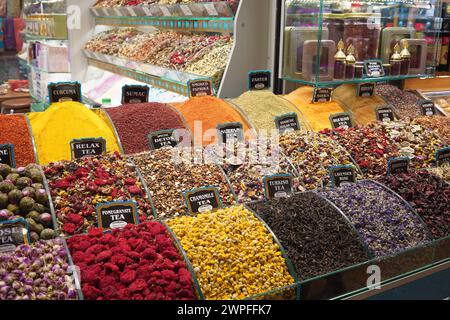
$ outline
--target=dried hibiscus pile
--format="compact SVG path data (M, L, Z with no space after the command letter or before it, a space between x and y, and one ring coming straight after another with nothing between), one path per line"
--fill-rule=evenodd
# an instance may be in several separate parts
M92 227L97 227L97 218L95 208L97 204L114 201L136 201L141 222L152 217L152 209L137 175L134 165L123 159L120 154L116 153L110 156L90 157L70 162L66 161L51 164L43 169L48 180L60 230L63 235L72 235L84 233Z
M175 246L165 226L158 222L146 222L137 226L129 225L122 230L115 230L109 234L103 234L101 229L91 229L87 235L74 236L67 241L73 257L74 264L80 268L82 289L85 299L91 300L196 300L191 274Z

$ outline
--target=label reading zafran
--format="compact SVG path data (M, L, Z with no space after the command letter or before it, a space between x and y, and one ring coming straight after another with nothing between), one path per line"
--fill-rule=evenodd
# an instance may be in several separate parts
M449 147L438 150L436 153L436 162L438 166L439 166L445 163L450 163L450 147Z
M227 143L231 141L238 142L243 142L244 140L244 131L243 126L241 123L235 122L237 123L229 123L221 124L217 126L219 144L223 144Z
M333 129L341 128L346 129L353 127L353 123L350 114L346 113L341 113L337 114L334 114L330 116L330 122L331 124Z
M1 164L5 164L11 167L15 167L16 165L14 151L14 146L11 144L0 144L0 162Z
M222 208L222 204L219 191L217 187L205 187L203 188L195 189L183 193L189 213L193 214L200 213L204 213L210 211L216 210Z
M331 102L332 89L330 88L314 88L314 90L312 102L315 103Z
M395 116L394 112L392 108L385 106L380 107L376 108L376 114L378 121L384 122L388 122L395 121Z
M281 134L283 134L287 132L295 131L299 131L301 128L299 124L298 118L297 114L293 113L282 115L280 116L275 118L275 122L276 126L280 133Z
M373 83L362 83L358 85L357 94L358 97L371 97L374 95L375 89L375 84Z
M437 110L435 105L433 101L425 100L420 102L421 112L422 110L422 115L427 116L432 116L437 115Z
M102 138L88 138L84 139L76 139L71 141L70 143L72 160L79 159L88 156L93 156L104 155L106 152L106 140Z
M265 90L270 88L271 86L271 71L267 70L262 70L260 71L253 71L249 72L249 82L248 84L249 90Z
M16 247L25 244L29 244L29 233L28 226L27 222L23 219L19 219L17 220L0 222L0 253L11 251L15 250Z
M206 80L202 79L204 80L191 80L188 85L189 87L190 97L212 96L213 94L213 88L212 81L210 80Z
M385 76L385 72L382 61L380 60L366 60L364 63L366 75L370 78L384 77Z
M339 187L355 183L357 182L356 173L356 169L352 166L336 166L329 169L331 181L333 187Z
M60 83L52 84L54 83L48 85L50 103L62 102L71 101L78 102L82 103L81 88L80 83L72 82L68 82L66 83Z
M148 139L150 144L150 148L151 150L155 150L160 149L166 147L177 147L179 142L177 138L174 133L175 133L175 129L170 129L172 130L164 130L148 134Z
M122 104L130 104L147 103L149 100L149 87L147 86L133 85L125 85L122 89Z
M388 160L388 175L400 174L404 173L408 173L410 163L410 159L405 157L400 157L402 158L392 158Z
M116 229L120 229L124 228L127 224L139 224L138 213L136 204L131 201L129 202L114 202L99 204L97 205L96 209L98 221L98 227L103 229L104 231L108 231Z
M288 174L276 174L278 175L265 176L263 180L265 191L265 196L267 200L282 198L286 198L293 195L293 179L292 175Z

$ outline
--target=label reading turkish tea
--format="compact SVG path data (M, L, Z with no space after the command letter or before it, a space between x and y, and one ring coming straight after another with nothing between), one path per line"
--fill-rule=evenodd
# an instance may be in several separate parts
M147 86L133 85L125 85L122 89L122 104L130 104L147 103L149 100L149 87Z
M151 150L155 150L160 149L166 147L177 147L179 143L179 141L176 136L175 134L175 130L173 129L171 130L163 130L148 134L148 139L150 144L150 148Z
M253 71L249 72L249 79L248 86L249 90L261 90L270 89L271 87L271 71L267 70L260 70L258 71Z
M444 148L437 151L436 156L436 162L438 166L439 166L445 163L450 163L450 147L446 147L448 148Z
M30 243L29 235L28 224L24 219L16 219L18 220L0 222L0 253L2 253L15 250L17 246Z
M373 83L360 83L362 84L358 84L357 92L357 96L360 97L371 97L374 95L375 89L375 84Z
M331 88L314 88L313 98L311 102L316 103L331 102L332 90Z
M88 156L93 156L104 155L106 152L106 143L105 139L101 138L87 138L85 139L76 139L71 141L70 144L72 160L79 159Z
M367 76L367 77L372 78L383 77L385 76L385 72L382 61L377 59L373 59L371 60L367 60L364 62L365 72Z
M421 112L422 110L422 115L427 116L432 116L437 115L437 110L435 105L433 101L425 100L424 100L420 102Z
M295 113L292 113L283 115L280 116L275 118L275 120L276 126L280 133L281 134L292 131L299 131L301 128L299 124L298 115Z
M351 184L358 182L357 181L356 169L352 166L348 165L344 166L336 166L332 167L329 169L331 181L333 187L339 187Z
M131 201L127 202L112 202L99 204L96 206L96 210L98 221L98 227L103 229L104 231L108 231L116 229L120 229L124 228L127 224L139 224L138 214L137 207L135 203Z
M243 126L241 123L235 122L237 123L229 123L221 124L217 126L219 144L224 144L230 141L239 142L243 142L244 140L244 131Z
M15 167L16 165L14 151L14 146L11 144L0 144L0 162L1 164L5 164L11 167Z
M333 129L341 128L346 129L353 127L353 123L350 114L346 113L341 113L337 114L334 114L330 116L330 122L331 124Z
M410 163L410 159L405 157L400 157L402 158L392 158L388 160L388 175L400 174L404 173L408 173Z
M190 97L212 96L213 94L213 85L211 80L203 79L199 80L193 80L189 81L188 86L189 87Z
M52 83L48 85L49 97L50 103L62 102L71 101L78 102L82 102L81 88L81 84L76 82L67 82L63 83Z
M183 193L189 213L193 214L200 213L204 213L210 211L216 210L222 208L222 203L220 197L219 189L216 187L203 187L205 188L200 188L189 191Z
M265 192L265 198L268 200L282 198L286 198L293 195L293 179L292 175L288 174L276 174L278 175L265 176L263 179L264 188Z
M384 122L388 122L395 121L395 116L394 112L392 108L385 106L380 107L376 108L376 114L378 121Z

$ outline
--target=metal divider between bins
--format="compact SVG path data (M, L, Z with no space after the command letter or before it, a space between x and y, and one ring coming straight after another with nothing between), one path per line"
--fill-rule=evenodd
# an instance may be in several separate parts
M81 287L81 274L78 274L78 272L75 264L74 263L73 259L67 244L66 239L62 238L58 238L63 242L64 248L65 248L69 266L72 270L72 275L75 285L75 287L77 292L78 300L84 300L84 296Z
M53 201L47 179L44 172L43 168L39 164L39 169L41 174L43 178L43 184L45 188L48 199L50 212L52 219L53 228L55 232L55 233L58 237L60 233L59 230L60 230L57 219L56 214L54 207Z

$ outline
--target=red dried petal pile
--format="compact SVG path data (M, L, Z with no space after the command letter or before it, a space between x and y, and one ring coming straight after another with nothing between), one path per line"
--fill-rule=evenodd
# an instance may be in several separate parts
M101 229L91 229L87 235L75 236L66 241L73 256L74 264L80 268L82 291L86 300L195 300L196 298L191 275L183 259L177 250L165 226L158 222L146 222L137 226L129 225L122 230L115 230L109 234L103 234Z

